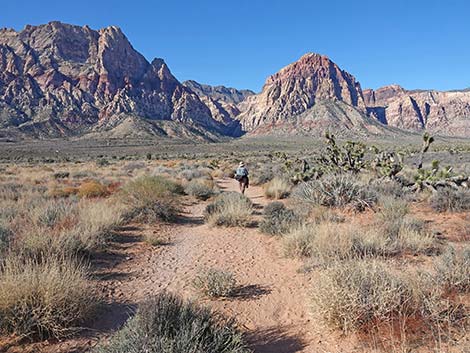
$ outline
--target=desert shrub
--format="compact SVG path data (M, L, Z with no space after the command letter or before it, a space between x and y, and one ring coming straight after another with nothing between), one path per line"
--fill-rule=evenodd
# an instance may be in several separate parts
M6 332L13 332L22 336L44 338L50 337L61 338L74 332L94 315L97 306L98 300L93 287L87 278L86 268L74 261L52 257L39 262L13 256L7 258L0 267L0 328Z
M279 235L283 234L287 232L292 228L300 224L301 220L299 216L292 210L287 208L283 203L279 202L272 202L265 207L263 214L263 218L259 225L261 232L272 235Z
M101 201L87 200L81 200L77 206L75 218L71 224L67 227L62 227L58 229L52 229L45 225L38 225L34 224L24 229L20 235L15 240L13 250L25 257L40 260L44 258L62 256L71 256L84 255L99 250L103 249L110 239L113 232L124 220L123 215L125 210L122 204L106 200Z
M370 187L378 196L390 196L395 198L399 198L404 197L407 193L401 184L396 181L392 180L385 180L381 179L379 180L375 179L370 185Z
M56 185L50 190L49 191L49 196L55 198L68 198L72 196L77 194L79 190L78 187L68 186L63 186L63 187Z
M2 183L4 184L0 184L0 200L7 200L16 201L21 197L22 193L24 187L20 184L12 183Z
M206 200L215 194L214 190L215 186L213 182L206 180L194 179L187 184L185 188L185 192L189 195L193 196L200 200Z
M378 216L376 227L378 232L380 232L387 241L387 254L406 252L410 252L415 254L422 253L430 253L439 251L439 246L436 239L426 228L424 222L414 219L408 215L409 210L408 203L404 200L391 197L385 197L380 199L380 209Z
M345 222L346 218L342 215L335 212L329 208L322 206L317 206L309 210L309 215L313 220L316 223L330 222L333 223L341 223Z
M212 297L228 297L232 295L235 289L236 281L234 275L230 272L220 270L216 269L209 269L204 271L197 275L193 281L193 286L198 290L205 295Z
M0 221L0 253L3 253L9 246L13 234L11 230L5 225Z
M215 198L213 202L206 207L205 212L205 219L209 224L219 226L245 226L249 224L251 220L252 210L252 202L245 196L239 193L233 192L227 192L221 194Z
M464 189L460 189L442 188L433 194L430 200L431 206L433 209L439 212L443 212L447 211L454 212L460 212L465 211L470 209L470 190Z
M109 161L103 158L96 160L96 165L100 167L104 167L109 165L110 164Z
M381 256L385 254L387 250L387 241L372 230L365 230L357 226L344 225L330 222L323 222L318 224L305 224L293 229L285 235L283 239L286 255L297 257L311 257L316 263L324 265L333 262L373 256Z
M54 179L62 179L69 178L70 174L69 172L57 172L53 174Z
M422 304L415 294L414 285L390 270L387 265L374 261L354 261L354 262L339 263L322 271L312 293L312 297L315 309L327 323L334 327L347 331L352 330L371 323L390 322L401 316L413 315L422 309Z
M66 218L70 218L75 216L77 210L76 203L72 201L59 199L60 200L47 200L43 203L34 208L31 213L31 217L34 223L40 226L44 226L52 228L61 222L63 222Z
M277 177L275 177L264 185L264 193L267 198L272 199L282 199L288 196L290 192L291 188L291 186L289 182L284 179Z
M371 207L377 200L377 195L371 190L357 182L356 178L348 174L328 174L317 180L313 180L308 182L302 183L295 189L293 196L302 201L311 203L315 205L319 205L331 207L340 207L351 206L355 209L361 211L368 207Z
M86 200L80 202L78 214L78 224L67 233L71 241L78 241L83 249L83 251L89 252L102 249L107 244L115 230L125 222L126 208L123 204L114 200L104 200L99 202Z
M82 184L78 187L78 191L77 194L79 197L86 198L93 198L104 197L108 195L108 191L106 186L102 184L97 181L87 181Z
M261 167L253 169L252 174L252 180L251 180L254 185L260 185L265 184L269 182L275 177L276 173L272 166L270 165L262 165Z
M175 219L179 211L179 204L176 195L182 194L184 190L181 185L177 183L160 176L143 176L131 181L124 186L120 193L120 198L124 204L128 205L131 209L127 217L140 221L150 223L154 222L158 220L171 221Z
M101 346L94 350L95 353L136 353L140 352L155 353L165 352L170 353L183 353L192 352L196 353L211 352L244 353L250 352L245 343L242 335L237 329L233 321L224 319L213 314L209 309L201 308L192 303L183 301L179 297L166 293L162 293L141 305L138 310L136 315L112 338L108 344Z
M168 245L170 242L169 238L161 236L160 234L150 233L145 233L143 239L147 244L154 246L157 246Z
M448 247L444 253L438 258L435 264L438 280L439 278L440 283L444 283L449 289L456 290L463 292L470 292L470 246L466 246L462 249L458 250L452 247Z
M140 169L144 169L146 166L147 165L143 162L133 161L125 164L122 168L123 171L128 172L133 172L136 170Z
M188 181L191 181L195 179L210 179L212 178L211 173L211 169L207 168L189 167L187 168L189 169L184 169L179 173L179 177Z

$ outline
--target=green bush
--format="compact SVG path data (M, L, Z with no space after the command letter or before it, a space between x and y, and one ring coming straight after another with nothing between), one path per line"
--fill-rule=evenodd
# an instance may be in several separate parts
M236 281L233 274L230 272L214 269L208 269L197 275L193 281L193 286L205 295L212 297L228 297L232 295L235 289Z
M251 222L252 208L252 202L245 196L239 193L233 192L227 192L221 194L215 198L214 202L208 205L205 210L205 219L209 224L219 226L246 226Z
M261 231L264 233L272 235L279 235L284 234L294 227L300 224L301 219L293 210L289 209L281 202L272 202L265 207L263 216L263 220L261 221L259 226Z
M150 353L205 353L209 352L244 353L250 352L244 340L243 336L237 329L233 321L216 316L209 310L184 301L178 297L167 293L162 293L140 306L135 316L127 322L123 329L113 336L108 344L102 345L95 349L93 353L139 353L143 352Z

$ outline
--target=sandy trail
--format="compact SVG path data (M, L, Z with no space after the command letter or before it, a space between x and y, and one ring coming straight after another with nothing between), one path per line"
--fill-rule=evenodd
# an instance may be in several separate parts
M150 249L139 243L132 243L126 247L126 260L117 265L113 272L121 274L122 280L110 279L109 285L113 297L117 297L127 302L137 303L163 290L179 293L186 298L195 299L202 303L233 317L250 333L250 339L256 352L310 352L307 342L311 341L308 336L311 319L306 306L308 302L307 296L309 285L306 275L296 272L302 266L299 261L283 258L279 239L262 234L255 228L219 228L211 227L203 222L203 213L206 203L193 203L185 206L183 221L159 232L167 233L171 242L167 245ZM231 271L236 277L239 287L236 298L228 300L212 300L201 298L193 288L191 282L200 270L211 267ZM255 218L259 218L263 207L267 202L260 187L255 186L247 189L247 195L255 205ZM234 180L225 179L217 181L222 191L237 191L238 185ZM128 238L140 231L130 229Z

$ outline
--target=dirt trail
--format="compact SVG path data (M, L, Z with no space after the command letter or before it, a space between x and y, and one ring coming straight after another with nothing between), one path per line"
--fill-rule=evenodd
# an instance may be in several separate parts
M311 341L308 336L311 317L306 306L308 302L307 294L309 286L306 276L296 272L302 266L299 261L283 258L279 240L261 233L255 228L219 228L211 227L203 222L203 213L206 203L195 203L185 206L183 222L159 231L167 234L171 242L167 245L150 249L139 243L135 243L127 246L126 255L127 259L116 266L110 276L109 286L113 297L117 297L127 302L137 303L162 290L168 290L198 301L237 319L249 332L256 352L309 352L307 342ZM209 300L198 296L191 283L196 274L202 269L211 267L228 270L234 273L240 287L235 298L228 300ZM247 189L247 196L253 201L255 208L255 217L259 218L263 207L267 202L260 187L255 186ZM218 180L219 187L224 191L236 191L238 184L233 180ZM123 280L112 278L113 273L119 273ZM130 229L129 237L140 231Z

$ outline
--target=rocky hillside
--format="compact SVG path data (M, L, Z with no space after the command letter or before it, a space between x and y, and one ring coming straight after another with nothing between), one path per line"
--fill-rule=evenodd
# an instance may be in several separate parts
M67 136L100 131L114 131L116 135L132 136L136 131L128 130L126 126L156 135L175 135L205 137L224 133L224 126L213 118L209 109L194 92L182 85L172 74L162 59L155 59L150 63L134 49L120 29L114 26L95 31L86 26L82 27L55 22L44 25L27 27L19 32L9 29L1 29L0 37L0 134L13 133L38 137Z
M468 90L458 91L449 91L419 90L409 91L397 85L392 85L373 90L368 89L363 92L364 99L369 111L370 115L387 125L413 131L419 131L426 130L437 134L459 136L470 136L470 93Z
M292 133L320 134L328 129L343 134L355 132L368 133L380 133L384 131L384 126L367 115L360 85L352 75L342 70L326 56L311 53L303 56L297 61L287 66L267 79L261 93L250 97L238 105L241 113L238 117L243 130L254 134L279 133Z
M192 80L183 81L183 85L199 96L199 97L210 110L213 118L224 126L227 133L234 136L239 136L243 133L240 128L238 120L234 118L240 114L240 111L237 105L250 96L256 94L250 90L236 90L238 89L222 86L213 86L202 84Z

